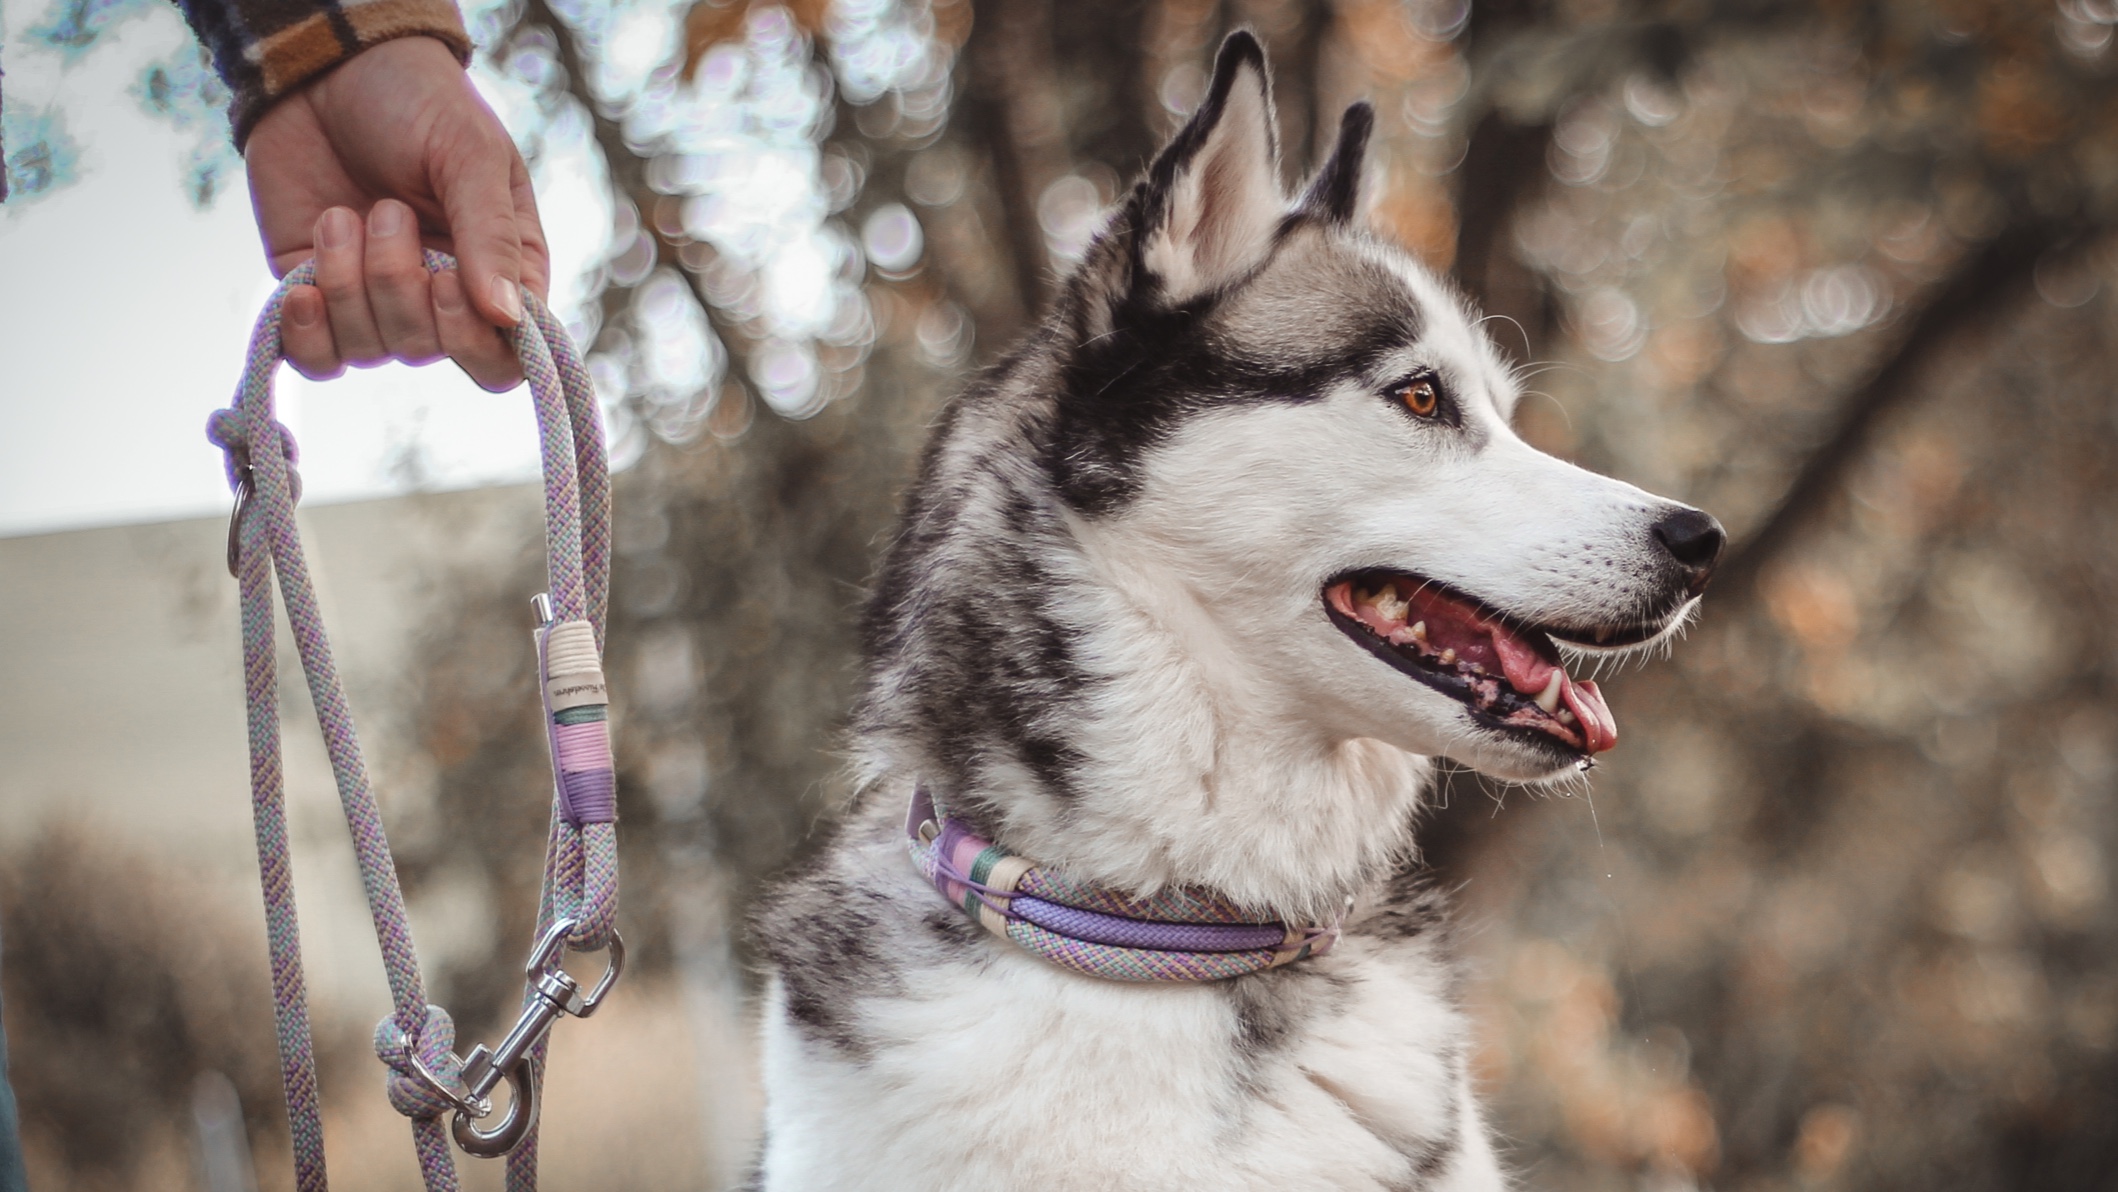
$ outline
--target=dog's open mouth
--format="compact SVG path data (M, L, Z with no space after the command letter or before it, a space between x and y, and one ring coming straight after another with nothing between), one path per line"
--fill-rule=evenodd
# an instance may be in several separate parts
M1400 573L1373 571L1338 577L1325 586L1325 604L1336 626L1388 663L1467 705L1478 718L1495 728L1550 736L1571 751L1587 757L1610 749L1617 743L1616 723L1595 682L1573 680L1562 667L1550 631L1521 625L1429 581Z

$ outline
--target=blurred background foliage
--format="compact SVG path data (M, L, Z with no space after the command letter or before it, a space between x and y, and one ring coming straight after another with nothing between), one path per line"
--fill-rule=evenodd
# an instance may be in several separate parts
M1290 181L1309 168L1343 104L1366 96L1380 111L1370 216L1493 313L1492 333L1534 378L1518 421L1538 446L1717 512L1736 543L1699 623L1672 658L1608 677L1625 738L1584 799L1558 800L1449 773L1426 829L1426 861L1463 892L1483 1072L1510 1159L1529 1187L2079 1189L2118 1180L2118 925L2107 871L2118 836L2118 464L2110 229L2118 218L2118 94L2111 0L1069 0L477 0L478 76L530 154L592 181L611 231L600 268L554 287L591 359L624 460L610 658L620 687L628 932L645 968L712 982L744 970L737 921L761 880L790 861L845 792L833 744L853 687L854 609L922 437L940 402L1030 325L1110 203L1201 93L1212 47L1232 27L1255 28L1273 54ZM528 920L540 826L503 812L544 780L517 640L539 555L527 536L514 568L448 576L451 615L426 642L416 758L391 795L400 862L412 893L472 898L509 923ZM515 996L510 946L429 960L467 1038L490 1035ZM64 129L9 111L9 160L18 190L63 183ZM13 975L14 1022L61 1024L81 1007ZM179 119L212 90L175 66L140 92ZM42 36L88 39L126 1L77 0ZM34 1041L18 1057L32 1118L52 1064ZM105 925L112 973L144 963L118 920ZM85 1156L97 1145L73 1117L45 1123ZM224 1063L248 1097L269 1056ZM88 1089L64 1105L122 1103Z

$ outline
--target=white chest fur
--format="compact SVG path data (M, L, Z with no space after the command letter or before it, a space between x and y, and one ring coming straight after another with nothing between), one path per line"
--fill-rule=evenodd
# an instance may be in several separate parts
M772 1192L824 1189L1102 1190L1123 1189L1498 1189L1503 1183L1465 1078L1466 1026L1447 998L1445 971L1418 948L1355 936L1325 961L1306 1010L1285 1024L1250 1022L1226 989L1208 986L1123 984L1077 976L991 939L973 961L910 970L901 994L863 1000L858 1029L867 1054L859 1060L807 1036L789 1020L777 980L767 999L764 1057L769 1109L763 1186Z

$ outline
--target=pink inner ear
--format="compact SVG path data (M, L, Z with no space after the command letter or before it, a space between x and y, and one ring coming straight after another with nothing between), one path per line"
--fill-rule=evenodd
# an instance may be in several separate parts
M1228 243L1238 233L1235 224L1241 199L1239 188L1243 185L1242 170L1232 146L1220 146L1202 166L1199 189L1200 217L1192 237L1194 257L1203 273L1215 272L1233 246Z
M1258 80L1241 80L1230 95L1220 123L1173 190L1174 209L1167 226L1184 261L1177 271L1190 275L1168 277L1182 297L1219 285L1250 267L1267 241L1286 199L1279 189L1272 128L1273 114Z

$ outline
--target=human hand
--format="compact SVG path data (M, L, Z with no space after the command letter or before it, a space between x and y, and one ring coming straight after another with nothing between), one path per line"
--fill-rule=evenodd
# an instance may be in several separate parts
M277 277L314 256L317 284L291 288L283 306L282 334L285 357L303 375L318 379L396 359L417 365L449 355L481 386L496 391L520 382L520 364L495 328L518 325L523 315L519 286L542 296L548 291L549 257L524 163L504 128L476 92L447 45L416 35L374 45L274 105L256 124L244 149L254 207L270 266ZM422 262L422 245L456 255L460 270L429 275Z

